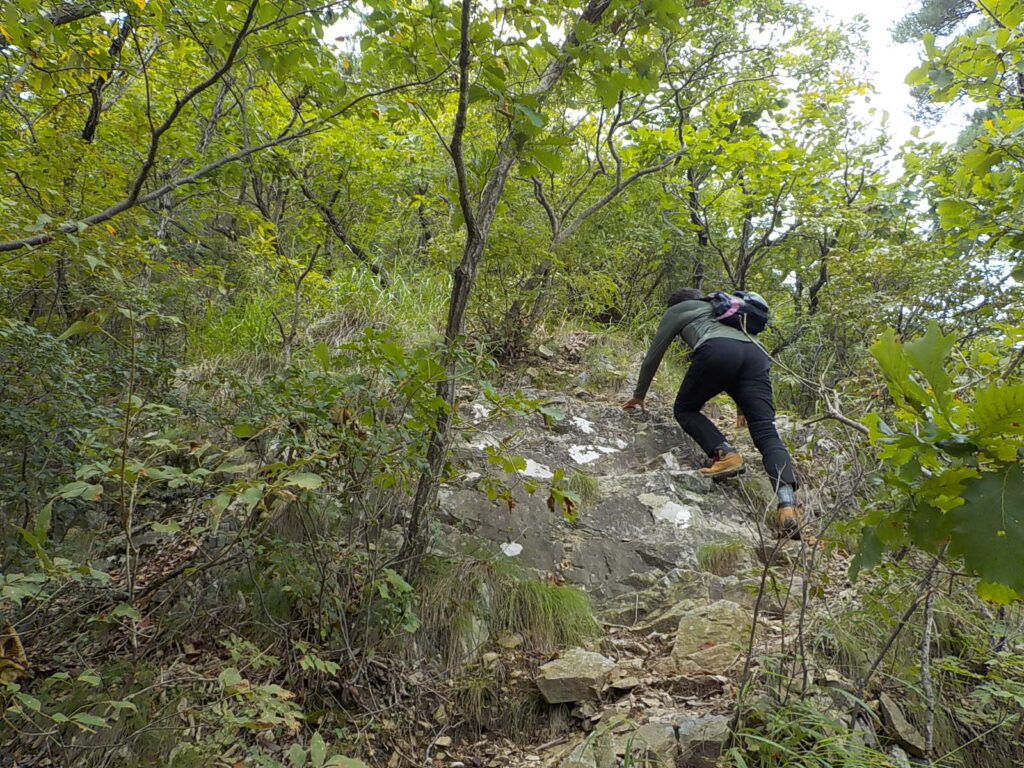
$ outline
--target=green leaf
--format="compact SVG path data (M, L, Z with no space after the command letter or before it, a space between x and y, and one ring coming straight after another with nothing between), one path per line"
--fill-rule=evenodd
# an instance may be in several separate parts
M96 687L97 686L101 685L102 681L100 677L95 672L87 671L80 674L76 679L79 682Z
M241 684L243 679L239 671L235 668L231 667L223 670L218 676L218 680L224 689L233 688Z
M154 522L151 527L154 532L161 533L173 533L181 530L180 524L173 520L166 523Z
M248 424L240 423L234 425L231 430L234 436L241 439L249 438L256 433L256 428Z
M543 405L538 408L538 410L544 417L546 424L551 424L565 419L565 412L555 406L549 405Z
M377 345L383 355L396 364L402 364L405 360L405 353L403 347L395 342L382 341Z
M86 713L76 713L71 716L71 720L87 731L91 731L90 726L100 728L104 728L108 727L108 723L102 718Z
M564 165L561 156L556 152L536 146L532 146L527 153L552 172L557 173L563 170Z
M979 439L1009 433L1024 434L1024 383L1013 385L994 385L980 389L976 392L974 405L972 409L972 418Z
M216 533L219 527L219 523L222 515L233 499L233 494L229 492L225 492L217 495L213 500L210 507L210 511L211 533Z
M321 487L323 483L322 477L313 473L295 473L286 477L285 484L311 490Z
M516 110L523 114L535 128L542 128L545 124L545 118L536 110L528 105L520 104L516 104Z
M324 371L329 370L331 358L330 351L326 343L322 341L314 345L311 350L314 357L317 361L319 361Z
M103 489L102 485L96 484L91 484L84 481L74 481L63 486L57 490L57 496L63 499L82 498L88 501L94 500L98 498L102 495Z
M925 376L937 398L943 402L948 403L951 380L945 368L946 361L956 341L956 334L944 335L937 322L933 320L928 324L928 329L924 335L903 345L907 356L913 366Z
M263 498L265 487L265 483L259 483L247 488L239 494L238 498L246 507L249 510L253 509Z
M42 707L39 699L30 695L19 691L15 693L15 697L25 706L30 709L37 712L41 712Z
M618 102L620 91L615 82L606 78L598 78L595 82L595 89L604 109L612 109Z
M310 741L310 757L312 768L321 768L326 760L327 750L325 742L319 732L315 732Z
M84 321L76 321L57 338L58 341L66 339L72 336L78 335L91 332L103 331L98 325Z
M946 69L933 68L928 70L927 75L928 79L938 88L944 88L950 85L954 79L954 73Z
M966 503L948 513L950 536L949 554L963 557L965 567L981 576L984 580L1011 588L1019 593L1024 592L1024 518L1024 469L1018 464L1011 464L997 472L984 472L980 478L967 481L963 496Z
M979 580L976 589L978 595L984 600L1001 605L1009 604L1020 600L1020 595L1014 590L1004 585L983 580Z
M141 615L137 609L130 605L126 604L119 604L110 614L115 617L126 617L136 621L141 621Z
M893 329L887 329L868 350L879 364L887 381L890 392L899 403L905 403L908 398L916 404L925 404L929 399L924 389L913 380L909 361L903 347Z
M918 66L911 70L907 75L904 82L908 85L916 85L926 81L928 78L928 71L929 67L927 63Z
M33 533L37 541L42 545L46 542L51 522L53 501L45 505L39 512L36 517Z
M288 758L289 760L295 768L303 768L306 762L307 756L306 750L300 744L293 744L288 751Z
M40 232L49 224L54 221L52 217L44 213L40 213L33 224L24 226L24 229L29 232Z
M385 577L389 583L393 586L398 594L405 594L411 592L413 588L401 575L392 569L386 568L384 572Z
M339 756L332 757L325 763L324 768L369 768L366 763L357 759Z
M856 554L850 563L849 574L851 581L855 581L860 571L871 569L880 563L885 548L877 535L877 530L875 526L865 526L862 532L861 541Z
M488 100L497 100L497 94L489 88L486 87L479 84L472 84L469 88L469 101L471 104L479 101Z

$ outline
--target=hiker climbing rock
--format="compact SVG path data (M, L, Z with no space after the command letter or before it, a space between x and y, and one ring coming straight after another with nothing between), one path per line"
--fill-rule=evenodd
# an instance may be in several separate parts
M700 472L713 479L720 479L744 472L743 458L713 422L701 413L701 408L715 395L726 391L746 419L751 438L762 456L764 468L776 489L778 498L777 514L780 529L786 536L799 537L801 526L795 498L797 483L791 458L777 432L770 374L771 362L766 350L752 337L766 326L768 314L768 304L756 293L718 294L706 297L695 289L683 288L669 295L668 305L641 367L633 396L621 405L625 409L638 406L646 413L645 397L652 380L672 340L678 335L692 350L690 363L674 403L674 416L684 431L697 442L709 457L708 465Z

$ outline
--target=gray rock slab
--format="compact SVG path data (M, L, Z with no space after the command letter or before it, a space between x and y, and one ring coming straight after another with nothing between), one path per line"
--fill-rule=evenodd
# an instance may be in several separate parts
M536 684L547 701L553 704L598 699L609 674L616 665L613 661L598 653L576 648L565 652L558 658L542 666L537 675Z
M724 715L687 713L677 717L673 723L677 735L680 753L676 768L710 768L714 766L729 735L729 718Z
M907 720L901 708L894 699L884 692L879 696L879 708L889 734L897 744L912 756L921 758L925 756L925 747L923 735Z
M746 642L749 634L751 619L749 612L736 603L728 600L719 600L705 606L699 606L682 617L678 626L672 656L678 660L692 653L710 646L729 643L739 645Z

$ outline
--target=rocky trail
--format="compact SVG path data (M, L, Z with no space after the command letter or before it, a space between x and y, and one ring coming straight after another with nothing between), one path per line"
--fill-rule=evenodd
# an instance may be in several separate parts
M578 392L576 397L526 392L543 401L549 417L492 418L488 404L479 400L463 407L474 428L455 451L460 477L443 487L440 497L447 543L482 538L497 544L504 556L554 583L568 583L587 591L598 609L604 635L582 648L564 648L547 663L527 665L516 676L531 676L547 703L568 712L559 736L533 745L506 740L458 744L442 736L432 754L437 766L549 766L553 768L612 768L619 766L698 768L713 766L728 739L740 682L757 670L748 653L794 657L795 628L811 590L805 578L815 552L800 542L779 542L765 521L775 502L755 452L738 429L731 433L748 458L746 475L715 484L696 471L702 458L670 418L624 413L617 405ZM479 487L495 456L504 451L526 459L508 498L490 501ZM551 509L546 488L564 476L586 475L588 492L573 521ZM486 663L515 665L515 641L484 655ZM487 646L488 628L476 627L469 645ZM791 441L798 439L796 424L780 418L780 428ZM724 425L731 415L723 409L716 414ZM837 574L847 563L835 562Z

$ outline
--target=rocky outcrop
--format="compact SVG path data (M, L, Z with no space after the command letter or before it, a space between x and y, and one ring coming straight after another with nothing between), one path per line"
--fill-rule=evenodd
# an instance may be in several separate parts
M464 405L462 414L474 427L454 451L461 474L441 489L442 521L449 528L441 538L453 548L483 539L492 542L495 551L552 582L576 585L592 596L607 630L599 648L608 656L575 647L540 667L534 679L539 692L549 704L574 704L554 711L568 717L576 735L544 757L534 756L522 764L555 768L620 768L626 764L663 768L713 768L729 735L737 680L752 636L759 652L777 649L783 630L775 624L798 608L805 587L792 566L800 562L800 542L776 544L763 524L775 501L754 460L745 477L714 485L696 470L703 458L671 419L627 414L614 405L558 396L547 398L547 419L537 414L495 419L484 401ZM552 483L574 479L586 489L571 521L547 500ZM494 479L496 457L505 451L525 459L517 476L496 476L507 485L505 496L492 501L484 491ZM772 573L762 581L764 562L771 564ZM751 634L756 605L760 624ZM543 393L527 393L544 401Z
M615 666L614 662L601 654L576 648L567 651L557 659L547 663L540 668L536 681L538 687L548 702L553 704L598 699L610 672Z
M880 713L889 733L893 740L911 756L921 758L925 757L925 743L923 735L909 722L898 704L888 694L883 692L878 699Z
M740 501L729 497L739 485L716 486L695 470L704 461L696 445L682 434L674 420L623 412L617 405L588 402L560 395L545 398L543 393L529 393L546 402L547 419L538 413L494 418L489 405L481 400L464 406L461 414L470 425L454 454L462 475L442 487L439 496L443 521L454 530L440 539L457 543L461 534L493 542L495 548L528 569L583 588L603 606L620 597L627 598L678 571L697 569L697 551L706 544L724 541L754 541L758 536ZM595 494L579 507L576 521L568 521L548 504L548 489L559 469L569 478L576 473L588 475ZM523 457L525 465L516 476L497 477L508 484L509 498L489 500L481 484L496 473L490 457L503 451Z
M718 674L730 668L736 661L749 638L751 619L750 612L733 602L726 600L719 600L710 604L697 607L683 614L679 622L672 651L672 659L681 673L700 672Z

